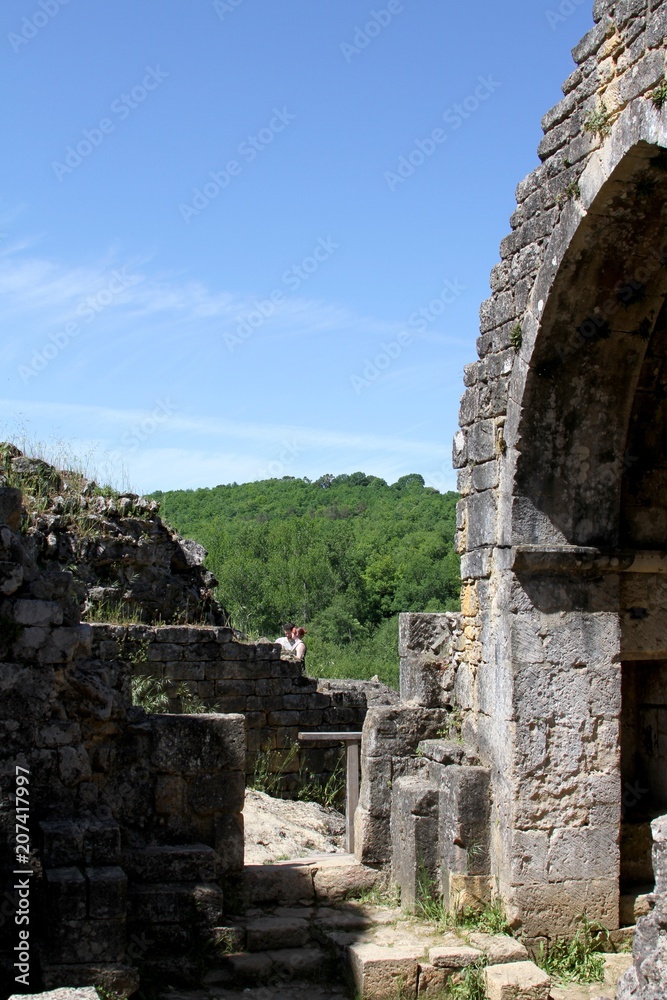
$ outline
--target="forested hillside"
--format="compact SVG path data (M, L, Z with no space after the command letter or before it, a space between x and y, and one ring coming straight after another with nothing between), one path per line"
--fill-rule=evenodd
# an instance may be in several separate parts
M389 683L398 684L397 615L400 611L439 611L459 608L459 563L453 549L456 493L441 494L425 485L421 475L406 475L391 486L377 477L356 473L334 477L327 475L314 482L292 478L152 494L161 504L161 516L183 535L201 542L209 551L207 564L219 580L219 598L231 615L233 625L251 635L278 636L286 619L307 628L307 669L311 675L369 677L377 673Z

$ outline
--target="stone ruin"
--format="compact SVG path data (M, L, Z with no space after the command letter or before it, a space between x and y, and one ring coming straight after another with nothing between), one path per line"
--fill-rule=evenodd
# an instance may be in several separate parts
M25 510L20 489L0 484L0 873L3 889L0 911L0 997L14 984L23 915L29 928L28 977L17 985L46 988L99 985L126 997L139 988L140 974L159 983L197 980L202 954L213 945L227 948L229 905L238 895L244 864L243 808L246 782L252 778L257 752L269 750L284 794L296 792L304 762L309 780L325 781L340 762L340 747L302 750L285 769L283 763L300 730L359 729L369 704L392 703L398 696L377 682L319 682L303 675L303 666L269 642L250 643L226 625L113 625L81 622L101 560L111 547L122 573L133 564L120 593L127 604L149 594L148 613L182 596L181 606L198 618L219 614L201 558L187 568L172 552L192 548L159 521L156 510L139 498L94 498L105 505L104 518L95 507L93 531L82 536L53 511L54 501L36 518ZM149 713L132 703L132 682L145 674L163 683L168 712ZM194 699L197 713L182 714L182 700ZM88 562L71 562L84 545ZM38 473L54 478L42 462ZM22 469L30 460L14 455Z
M667 4L662 0L595 0L595 26L572 52L577 66L563 86L564 98L542 120L541 165L519 184L511 234L501 243L501 261L491 273L492 297L482 305L478 361L468 366L452 460L459 471L458 543L462 580L462 614L401 617L401 707L371 709L366 719L362 761L363 781L357 820L357 855L366 862L390 864L407 900L416 898L418 866L423 865L451 905L465 906L500 897L514 928L531 944L571 933L583 913L615 932L616 941L653 903L652 821L660 858L667 805L667 435L667 96L666 67ZM647 916L662 950L661 971L649 986L637 971L636 997L667 997L665 923Z
M458 546L461 554L462 613L401 617L401 701L369 706L364 725L361 798L356 818L356 851L361 863L389 870L408 907L418 896L424 874L451 907L478 907L497 898L527 948L573 933L581 914L605 924L618 947L635 937L633 960L618 989L621 1000L663 1000L667 993L667 894L664 815L667 811L667 436L667 163L666 0L594 0L594 27L573 51L576 68L563 86L564 99L544 117L539 167L518 185L516 210L491 279L493 296L482 307L477 361L467 367L453 461L459 472ZM151 660L164 665L164 676L202 684L242 680L268 681L264 694L226 691L245 714L147 715L131 707L128 692L133 665L117 655L118 634L98 633L67 616L73 580L40 564L16 527L16 496L2 493L2 701L0 705L3 856L11 868L14 827L13 794L16 763L32 773L34 897L43 899L50 918L34 930L43 965L43 983L136 983L136 947L143 963L187 964L198 942L225 935L225 893L243 867L242 814L246 750L244 723L275 679L266 663L283 661L269 649L237 654L238 637L214 621L203 640L207 666L190 668L190 634L151 640ZM547 997L548 976L522 988L500 971L486 978L489 997ZM425 966L412 954L409 996L427 996ZM259 663L266 674L235 677L233 663ZM284 712L318 711L310 690ZM283 875L275 871L257 898L267 903ZM313 893L317 871L296 874ZM275 716L278 729L298 721Z

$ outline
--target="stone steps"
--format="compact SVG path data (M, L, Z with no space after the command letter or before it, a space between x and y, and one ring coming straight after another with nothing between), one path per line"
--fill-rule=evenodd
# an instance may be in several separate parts
M343 854L247 868L241 883L236 916L217 926L212 935L221 947L200 979L200 990L183 993L183 1000L250 1000L256 987L258 1000L299 1000L342 1000L352 990L360 1000L440 1000L449 987L473 975L480 976L488 1000L552 1000L597 1000L613 993L610 984L630 960L630 956L608 955L608 977L599 988L562 988L551 984L549 977L530 960L526 947L512 937L458 929L444 930L436 924L418 920L395 907L354 901L347 896L383 888L384 875ZM164 885L143 886L148 897L159 903ZM179 1000L179 992L170 991L163 1000Z

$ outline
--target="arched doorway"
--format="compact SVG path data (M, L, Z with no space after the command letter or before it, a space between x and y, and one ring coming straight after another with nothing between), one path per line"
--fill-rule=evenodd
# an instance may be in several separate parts
M582 179L589 210L571 205L552 238L553 250L536 282L525 326L526 342L515 367L505 430L508 449L499 492L499 531L513 561L498 594L499 620L494 642L496 656L509 658L506 714L513 738L512 767L497 784L509 792L498 822L509 824L496 854L503 893L521 915L530 912L531 935L567 929L584 910L612 928L628 920L626 896L641 891L651 877L649 820L667 806L667 503L667 155L659 146L640 140L624 152L606 178L597 163L590 164ZM520 857L539 853L541 877L517 878Z

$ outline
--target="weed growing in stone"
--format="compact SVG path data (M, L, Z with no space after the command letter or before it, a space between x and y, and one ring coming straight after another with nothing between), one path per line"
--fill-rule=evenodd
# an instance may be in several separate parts
M417 889L415 907L415 915L422 919L441 924L446 923L449 915L445 907L443 897L437 879L432 876L421 859L418 864L417 881Z
M585 914L579 918L579 926L573 940L558 939L546 947L542 944L536 962L553 978L565 983L578 983L582 984L602 982L604 977L604 948L609 936L607 931L600 923L589 921Z
M286 751L266 749L258 751L256 755L251 788L274 797L281 797L284 791L286 774L296 774L297 788L296 797L299 801L314 802L328 808L338 808L344 800L345 778L342 760L340 760L327 780L323 782L319 781L302 760L296 770L294 766L299 756L301 747L296 742Z
M510 343L518 353L522 345L522 328L520 323L516 323L510 333Z
M142 708L150 714L170 712L170 704L166 682L154 677L142 675L133 677L131 681L132 704Z
M567 185L559 194L556 200L558 205L562 205L569 201L580 197L580 189L578 181L574 180Z
M512 935L512 931L507 919L501 900L497 898L482 908L467 907L455 910L453 914L453 926L464 929L478 931L482 933Z
M485 1000L487 995L484 982L483 963L476 963L466 968L461 974L452 978L442 992L438 1000Z
M400 887L391 883L378 885L355 892L346 895L346 900L361 905L395 908L399 908L401 904L401 896Z
M662 109L667 101L667 77L653 90L651 97L653 103L658 109Z
M590 134L596 135L601 138L605 137L611 132L612 116L604 101L602 101L599 108L588 113L584 120L583 127L584 131Z

